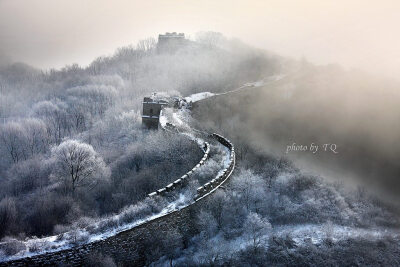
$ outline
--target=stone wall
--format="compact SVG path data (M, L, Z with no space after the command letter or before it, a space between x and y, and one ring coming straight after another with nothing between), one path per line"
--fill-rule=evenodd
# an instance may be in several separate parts
M145 264L146 241L154 235L163 237L173 227L177 227L180 233L184 236L189 236L188 233L195 233L195 229L197 212L203 205L207 204L207 197L225 183L234 171L235 163L235 156L233 143L220 135L212 134L220 143L229 148L231 154L229 167L220 175L212 179L213 183L206 187L207 191L201 194L189 205L181 209L173 211L163 216L147 222L103 240L87 244L81 245L68 249L55 252L51 252L43 254L12 261L0 263L0 267L3 266L83 266L88 255L98 252L104 255L110 256L116 260L118 264L125 266L141 266ZM183 241L187 243L188 239Z

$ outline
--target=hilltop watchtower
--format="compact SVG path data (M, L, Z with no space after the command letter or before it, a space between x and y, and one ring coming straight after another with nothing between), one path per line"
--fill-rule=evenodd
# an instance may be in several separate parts
M178 33L174 32L170 33L168 32L165 34L159 34L157 48L158 52L174 52L185 44L186 44L187 40L186 41L184 33Z
M142 124L149 129L158 129L160 114L161 111L164 106L168 106L168 101L164 99L157 98L155 94L151 97L144 97L143 103Z

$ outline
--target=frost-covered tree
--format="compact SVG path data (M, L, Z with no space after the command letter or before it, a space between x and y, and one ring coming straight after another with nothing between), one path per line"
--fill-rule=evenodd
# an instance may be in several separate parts
M5 198L0 201L0 236L3 236L7 231L10 226L14 224L17 219L17 213L15 201L13 198Z
M18 196L25 193L31 192L34 190L41 188L41 189L45 188L48 184L49 169L47 165L43 164L44 158L37 156L24 161L22 161L17 164L13 164L11 168L6 172L4 186L4 191L14 196Z
M179 256L180 250L183 246L182 239L182 235L175 229L171 229L173 230L168 231L163 239L163 247L164 253L167 257L169 261L169 266L172 267L173 265L173 259L178 256Z
M263 179L259 176L254 174L251 170L242 170L240 174L234 177L233 182L233 188L239 193L238 196L243 204L247 209L247 210L258 211L260 210L260 206L265 195L266 184Z
M146 38L148 39L141 40L138 42L137 47L138 50L147 51L154 49L155 49L156 45L157 44L155 39L153 38Z
M21 160L26 159L27 155L25 150L24 143L25 135L23 127L18 123L14 122L10 122L0 127L0 144L1 144L0 148L3 155L8 154L13 162L16 163Z
M69 93L70 98L69 100L70 106L77 106L92 116L103 116L106 109L113 104L116 94L117 94L115 88L111 86L101 85L87 85L85 86L80 86L71 88L67 90L68 95Z
M250 212L247 218L244 225L245 236L246 234L248 237L254 252L255 253L265 239L265 235L272 229L271 225L267 219L266 218L262 218L259 214Z
M44 122L38 119L34 118L28 118L23 123L23 127L25 130L25 137L28 153L32 156L42 153L47 151L48 146L48 142L49 142L46 130L46 126Z
M217 232L218 226L217 222L213 215L209 212L202 210L197 217L197 224L200 229L205 236L210 237L213 235Z
M5 124L0 127L0 152L3 148L3 154L8 154L13 162L16 163L22 160L25 160L35 155L40 154L46 151L48 142L48 138L46 130L46 126L43 121L35 118L28 118L23 120L15 122L9 122Z
M68 119L68 115L66 111L67 106L64 102L57 100L53 101L55 102L49 101L42 101L35 104L33 108L34 114L40 118L46 123L48 135L52 137L54 143L59 144L64 136L69 132L70 128L70 123Z
M51 156L54 163L54 168L52 173L52 177L63 182L66 189L70 189L73 193L78 188L82 187L93 188L103 179L108 179L110 175L110 171L100 156L95 151L92 146L75 140L68 140L63 142L58 146L54 147L51 151Z

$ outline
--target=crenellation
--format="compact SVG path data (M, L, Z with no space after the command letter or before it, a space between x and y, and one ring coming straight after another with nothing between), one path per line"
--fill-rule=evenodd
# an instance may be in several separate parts
M31 257L4 263L0 263L0 266L52 266L56 265L79 266L83 266L85 258L88 254L98 252L118 259L118 264L135 265L143 265L144 261L140 248L143 243L146 236L150 236L155 233L165 233L170 229L171 225L177 226L179 230L188 233L196 230L188 222L194 220L197 211L205 202L203 196L213 190L214 190L230 176L235 164L235 158L230 159L230 164L224 173L198 189L200 195L193 204L162 217L147 222L143 225L138 226L101 241L78 246L70 249ZM222 143L223 137L215 135L218 140ZM234 147L230 145L231 155L234 155L233 151ZM179 179L183 180L184 176Z

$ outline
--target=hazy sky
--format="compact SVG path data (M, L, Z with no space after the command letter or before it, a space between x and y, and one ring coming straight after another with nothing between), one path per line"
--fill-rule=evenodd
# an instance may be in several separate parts
M193 36L196 32L209 30L221 32L228 37L237 37L254 46L270 50L282 55L298 58L304 56L314 63L329 63L336 62L348 67L359 67L368 70L383 72L393 77L400 74L400 0L338 0L334 1L320 0L291 1L287 0L268 1L248 0L239 1L231 0L148 0L144 1L120 0L0 0L0 57L7 57L15 61L23 61L42 68L58 67L76 62L85 65L98 56L111 54L116 48L134 43L141 39L169 31L183 32Z

